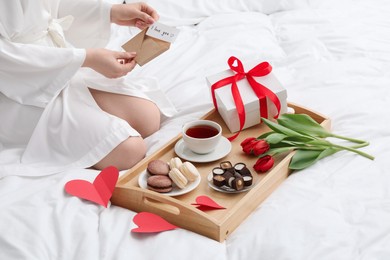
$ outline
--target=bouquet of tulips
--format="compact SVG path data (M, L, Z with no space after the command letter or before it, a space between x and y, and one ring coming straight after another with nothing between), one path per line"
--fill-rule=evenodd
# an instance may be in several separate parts
M281 153L295 151L288 168L295 170L299 170L310 166L319 160L340 151L345 150L356 153L372 160L375 157L356 149L369 145L368 142L356 139L340 136L329 132L309 116L305 114L283 114L277 119L277 123L264 118L262 118L263 122L272 130L263 134L256 138L252 137L247 138L241 142L241 146L244 153L253 155L259 157L253 168L259 172L265 172L272 168L274 164L274 156ZM325 139L330 137L346 140L355 144L351 146L344 146L333 143Z

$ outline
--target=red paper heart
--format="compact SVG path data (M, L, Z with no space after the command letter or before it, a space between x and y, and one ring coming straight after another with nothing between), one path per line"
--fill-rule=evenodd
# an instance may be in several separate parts
M70 194L77 197L94 202L103 206L107 207L109 201L115 188L115 187L119 174L118 168L111 166L104 169L98 174L93 183L91 183L85 180L72 180L66 183L65 187L65 191Z
M138 227L131 230L132 232L141 233L153 233L165 231L170 230L177 228L178 227L168 222L161 217L155 214L148 212L140 212L134 216L133 221Z
M191 204L197 206L197 208L204 211L204 210L219 209L224 209L226 208L222 206L217 203L209 197L204 195L203 195L196 197L196 203Z

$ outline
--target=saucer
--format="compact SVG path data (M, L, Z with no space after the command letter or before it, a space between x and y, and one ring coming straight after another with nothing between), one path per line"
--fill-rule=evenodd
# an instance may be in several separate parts
M231 150L231 145L230 141L226 138L222 136L217 146L213 152L206 154L198 154L191 151L185 144L182 138L175 145L174 149L176 154L181 158L188 161L200 163L210 162L218 160L222 158L228 154Z

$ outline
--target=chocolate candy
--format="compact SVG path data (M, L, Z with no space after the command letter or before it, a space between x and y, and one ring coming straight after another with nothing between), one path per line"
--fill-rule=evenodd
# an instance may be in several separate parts
M226 180L225 177L224 177L221 175L215 175L213 178L213 184L218 187L221 187L225 185L226 184Z
M225 171L223 175L222 175L225 179L226 180L226 184L229 186L231 186L230 183L235 177L234 178L234 173L233 173L230 171Z
M223 178L224 176L226 180L229 180L230 178L234 178L234 172L228 171L226 171L222 174Z
M212 171L213 175L222 175L225 171L225 170L219 167L214 167Z
M220 187L227 186L226 189L230 188L239 191L245 187L253 185L253 178L252 174L245 164L241 162L237 163L233 166L230 161L224 161L220 163L220 167L216 167L212 169L213 176L212 181L215 186Z
M244 181L242 177L235 177L233 181L231 183L231 188L232 188L238 191L243 189L244 187Z
M246 164L241 162L240 163L236 163L234 166L234 169L237 171L239 171L246 167Z
M225 170L228 169L233 168L233 167L230 161L225 161L220 163L220 167Z
M234 165L234 169L243 176L252 176L251 172L250 171L246 166L244 163L238 163Z
M253 182L253 177L251 176L244 176L242 177L244 182L244 186L251 186Z

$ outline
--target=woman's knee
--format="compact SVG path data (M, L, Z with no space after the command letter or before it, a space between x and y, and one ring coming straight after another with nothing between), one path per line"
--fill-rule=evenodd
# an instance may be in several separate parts
M131 167L130 168L133 166L145 157L147 149L145 141L140 137L130 137L120 144L120 152L125 162L126 160Z
M109 166L114 166L120 170L124 170L132 168L135 165L145 157L147 149L146 145L144 141L141 137L130 137L121 143L116 147L105 157L94 166L95 168L99 169L103 169Z
M90 89L92 95L101 109L109 113L125 120L135 129L140 133L143 138L147 137L159 130L160 126L160 111L157 105L153 102L147 99L123 95L111 93Z

